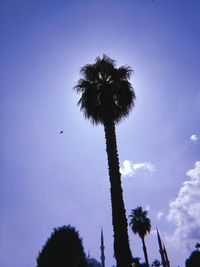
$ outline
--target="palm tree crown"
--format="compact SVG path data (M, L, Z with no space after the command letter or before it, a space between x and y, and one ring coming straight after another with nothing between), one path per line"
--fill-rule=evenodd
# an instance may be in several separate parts
M139 238L144 238L147 233L150 233L151 229L151 222L149 218L147 216L148 212L142 210L142 207L137 207L137 208L132 210L131 213L132 214L128 217L132 220L130 220L130 224L131 228L134 233L139 235L141 237Z
M83 111L86 118L89 118L95 124L103 124L109 119L116 123L126 117L130 111L134 107L135 99L135 94L131 84L128 80L132 71L128 66L122 66L118 68L116 66L115 61L111 59L105 55L101 58L97 56L95 64L88 64L84 66L81 70L82 77L74 88L77 92L81 93L81 97L78 103Z

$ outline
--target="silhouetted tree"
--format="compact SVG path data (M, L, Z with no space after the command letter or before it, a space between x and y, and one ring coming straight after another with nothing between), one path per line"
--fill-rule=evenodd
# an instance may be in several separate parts
M130 221L130 225L133 232L134 233L139 235L142 240L144 254L146 265L147 266L149 267L149 265L147 251L145 243L145 235L151 231L151 222L149 218L147 216L148 212L142 210L142 207L137 207L137 208L132 210L130 216L129 214Z
M101 263L99 262L94 258L87 258L88 267L102 267Z
M127 221L126 217L121 184L121 177L119 169L119 161L117 147L115 128L115 124L119 122L128 115L131 109L133 108L135 100L135 93L129 81L131 69L127 66L116 67L115 61L104 55L102 58L98 57L95 63L86 65L81 70L81 74L83 78L79 80L75 90L79 93L81 93L81 97L78 103L86 118L90 119L93 124L102 124L104 127L106 143L106 148L108 160L108 165L111 190L112 219L114 234L114 252L117 263L117 267L131 267L131 258L132 258L129 244L127 228Z
M86 267L87 265L84 250L82 243L82 239L80 238L78 232L74 229L76 228L69 226L58 227L60 228L54 228L54 230L50 237L46 242L42 249L39 253L37 260L37 267Z
M156 259L152 262L152 267L160 267L161 265L160 261Z
M193 251L190 256L189 259L186 260L186 267L199 267L200 265L200 243L197 243L196 246L196 250Z
M132 260L132 266L135 267L140 267L141 266L140 262L140 258L136 257L133 257Z

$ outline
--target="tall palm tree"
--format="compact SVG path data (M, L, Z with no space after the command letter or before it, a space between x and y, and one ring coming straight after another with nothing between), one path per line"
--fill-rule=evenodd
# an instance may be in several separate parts
M149 267L149 265L147 251L145 243L145 237L147 233L150 233L151 229L151 222L149 218L147 216L148 212L147 211L143 211L142 207L137 207L137 208L132 210L130 216L129 214L130 222L131 223L129 223L133 232L134 233L139 235L142 240L144 254L146 265L147 266Z
M129 80L132 70L127 66L116 67L115 61L105 55L102 58L98 57L95 63L86 65L82 68L80 72L82 76L75 88L76 91L82 95L78 103L86 118L90 119L93 124L102 124L104 127L106 143L106 149L108 161L108 169L109 173L112 211L112 220L114 235L114 252L117 263L117 267L131 267L132 256L130 251L127 227L126 213L123 200L123 194L121 184L121 177L119 169L119 162L115 129L115 124L119 122L129 114L130 110L134 107L135 99L135 93Z

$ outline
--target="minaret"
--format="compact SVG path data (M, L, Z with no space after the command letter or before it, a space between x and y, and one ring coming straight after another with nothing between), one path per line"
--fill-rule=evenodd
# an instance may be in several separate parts
M162 242L159 234L158 229L157 230L157 235L159 247L159 250L161 257L163 267L167 267L164 253Z
M101 228L101 247L100 245L101 253L101 266L104 267L105 267L105 261L104 248L105 248L104 245L103 231Z
M163 249L166 262L166 266L169 267L170 267L170 264L167 253L164 243L163 244Z

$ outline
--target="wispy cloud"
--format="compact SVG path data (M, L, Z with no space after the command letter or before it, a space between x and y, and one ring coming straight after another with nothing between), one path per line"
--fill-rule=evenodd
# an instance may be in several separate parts
M143 162L145 163L135 163L133 166L133 170L136 171L142 169L150 172L154 172L155 171L155 167L152 163L148 162Z
M170 238L172 242L176 242L177 245L184 245L185 247L189 247L195 243L200 235L200 192L200 161L197 161L194 168L186 172L186 174L190 179L184 182L181 187L178 194L177 198L170 203L169 208L168 220L175 224L176 228L173 234Z
M123 176L127 176L131 177L137 172L142 170L146 172L151 173L155 172L155 165L147 161L142 163L138 163L132 164L130 160L124 160L122 164L122 167L120 168L120 172Z
M195 142L196 142L200 139L199 138L196 134L194 134L190 136L190 141Z
M164 212L163 211L159 211L156 216L158 220L161 220L164 215Z

